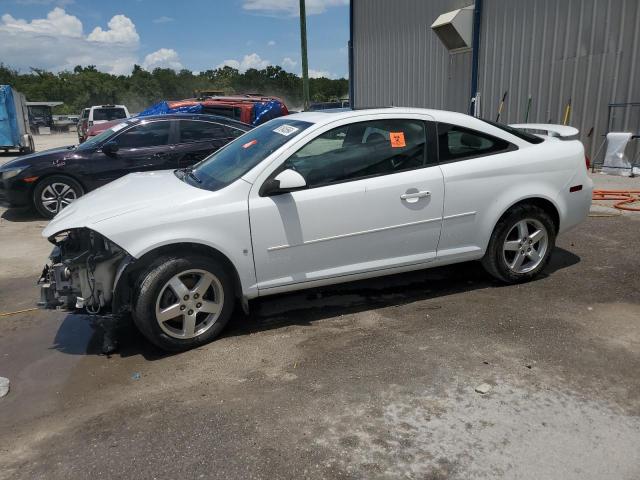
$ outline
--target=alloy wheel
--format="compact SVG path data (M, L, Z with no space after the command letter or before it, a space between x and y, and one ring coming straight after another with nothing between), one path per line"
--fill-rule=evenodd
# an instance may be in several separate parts
M224 301L224 291L220 280L213 274L204 270L194 269L179 273L166 282L160 291L156 304L156 319L161 329L168 335L174 338L185 339L197 337L211 328L216 322L221 314Z
M60 182L54 182L44 188L40 196L40 200L43 207L51 213L56 214L67 206L72 202L77 199L78 195L76 191L68 184Z
M537 268L543 261L547 253L548 245L548 234L547 230L541 222L535 219L522 219L511 228L506 237L503 246L503 257L506 265L514 273L521 274L529 272Z

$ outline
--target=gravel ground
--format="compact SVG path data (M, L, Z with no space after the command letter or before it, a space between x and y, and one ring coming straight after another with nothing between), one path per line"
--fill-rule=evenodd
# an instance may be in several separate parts
M99 354L102 334L86 318L53 311L31 311L0 318L0 375L11 380L11 392L0 400L0 479L149 478L199 478L534 479L640 479L640 259L632 253L640 249L640 217L597 206L593 217L561 238L545 275L530 284L504 287L491 282L475 262L267 298L252 303L250 316L236 314L222 338L209 345L180 355L166 355L148 345L130 325L122 329L122 350L108 358ZM45 223L27 211L0 209L0 312L31 308L38 294L34 283L51 247L39 235ZM640 188L638 179L615 179L630 188ZM485 382L492 388L484 396L474 389Z

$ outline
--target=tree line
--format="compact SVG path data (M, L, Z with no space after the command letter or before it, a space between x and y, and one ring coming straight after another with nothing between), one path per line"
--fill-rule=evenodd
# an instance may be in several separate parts
M281 97L290 109L299 109L302 104L302 81L300 77L284 70L279 66L268 66L263 69L249 69L243 72L228 66L196 73L186 69L177 71L160 67L148 72L139 65L135 65L130 75L115 75L98 71L94 66L76 66L73 71L64 71L57 73L35 68L28 73L22 73L0 63L0 84L8 84L25 95L28 101L61 101L65 103L53 110L58 114L79 114L83 108L93 105L110 104L125 104L131 113L138 112L161 100L176 100L193 97L196 91L213 90L231 94L257 93ZM315 78L310 80L310 95L313 102L335 101L348 95L348 79Z

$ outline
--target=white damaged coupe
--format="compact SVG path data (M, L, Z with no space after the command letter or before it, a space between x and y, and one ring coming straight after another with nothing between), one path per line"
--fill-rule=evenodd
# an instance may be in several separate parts
M579 132L567 126L530 124L507 127L454 112L401 108L380 109L301 113L275 119L250 131L190 169L130 174L78 199L51 221L42 234L56 245L41 279L41 305L118 317L130 313L137 327L152 342L165 350L185 350L213 340L226 325L237 302L247 309L249 298L478 259L498 281L512 283L530 280L546 267L557 236L585 220L591 203L592 183L586 172L583 144L569 138Z

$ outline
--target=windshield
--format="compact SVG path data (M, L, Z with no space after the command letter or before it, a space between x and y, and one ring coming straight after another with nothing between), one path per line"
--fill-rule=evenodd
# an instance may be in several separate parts
M95 148L108 138L113 134L124 128L129 124L124 122L118 124L111 128L106 130L95 136L89 138L83 143L78 145L77 150L85 150Z
M126 118L126 114L124 108L98 108L93 110L93 121L108 121Z
M212 191L220 189L230 184L242 176L280 147L309 127L311 123L281 117L270 121L246 133L211 155L194 167L190 175L181 175L184 181L194 186Z

